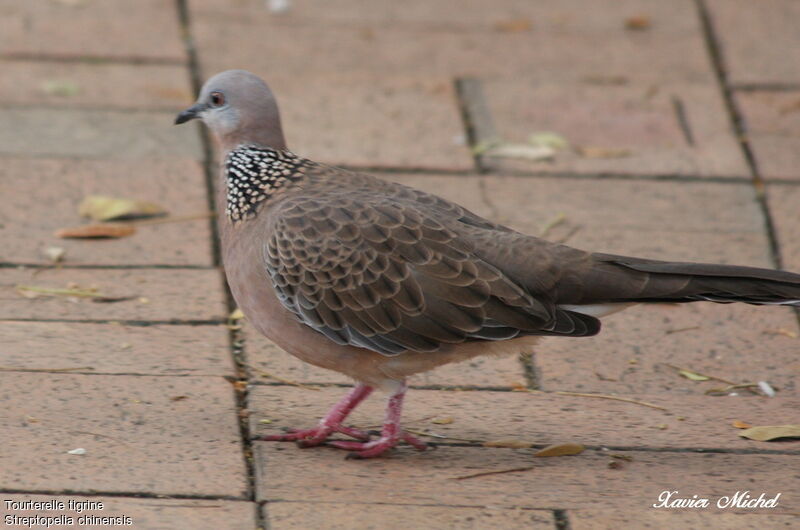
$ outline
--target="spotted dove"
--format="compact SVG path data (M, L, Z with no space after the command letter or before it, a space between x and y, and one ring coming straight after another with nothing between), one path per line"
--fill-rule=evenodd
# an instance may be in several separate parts
M269 440L297 441L301 446L328 445L353 451L352 455L363 458L380 455L402 440L421 450L427 445L399 428L407 376L479 355L528 353L539 336L586 337L600 332L599 317L637 303L712 301L720 303L741 302L759 305L800 305L800 274L738 266L669 262L583 251L520 233L485 219L452 202L432 194L370 176L313 162L287 151L275 99L265 82L249 72L231 69L207 80L195 104L178 115L176 124L200 117L214 134L221 151L221 184L217 199L223 259L229 285L239 307L258 330L288 352L306 362L351 376L357 384L314 428L265 437ZM343 425L346 416L377 387L389 392L385 421L379 438ZM327 441L336 432L353 437L358 441Z

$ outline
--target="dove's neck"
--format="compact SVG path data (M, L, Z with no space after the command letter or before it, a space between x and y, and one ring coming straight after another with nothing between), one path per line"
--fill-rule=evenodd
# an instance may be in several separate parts
M254 145L240 145L227 153L221 169L223 181L218 194L217 205L221 220L226 220L234 224L253 218L266 201L273 196L290 188L305 177L307 170L312 163L288 151Z

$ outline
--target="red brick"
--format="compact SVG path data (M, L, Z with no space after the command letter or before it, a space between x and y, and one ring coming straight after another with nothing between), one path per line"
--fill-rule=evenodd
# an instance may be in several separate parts
M710 512L705 509L693 512L682 509L666 510L638 509L609 511L595 510L568 510L567 515L572 530L580 530L618 528L722 528L733 530L759 530L763 528L795 528L798 521L797 515L772 514L766 509L749 512L726 513Z
M499 136L509 142L525 144L533 133L548 132L559 134L570 144L570 148L559 151L552 160L541 161L486 157L486 163L492 168L545 172L614 173L637 175L674 175L747 177L749 172L729 120L718 88L710 84L633 84L611 85L567 84L542 81L537 75L524 79L485 81L486 98ZM618 155L582 155L581 148L620 153Z
M90 222L78 216L78 206L86 195L101 195L150 201L159 204L173 216L191 216L208 212L205 182L200 164L190 159L118 161L96 160L5 158L0 166L0 179L8 183L15 199L7 202L0 215L0 232L4 241L0 259L5 262L31 264L52 264L44 252L49 247L63 248L66 252L62 263L69 265L212 265L210 220L206 218L191 221L141 226L133 236L119 239L93 240L62 239L55 237L54 232L62 228L79 226Z
M6 300L0 308L0 319L132 320L174 321L223 319L227 313L219 271L212 269L31 269L18 268L4 270L4 285L0 286L0 295ZM46 296L29 299L17 291L18 285L57 289L67 288L71 285L86 289L96 287L98 293L106 297L132 297L131 299L107 303L95 303L89 298L76 299L68 296Z
M737 420L757 425L779 425L794 422L800 401L797 397L754 398L744 397L717 397L671 393L621 393L621 397L639 400L666 408L662 411L634 403L595 398L560 395L551 393L421 390L415 389L408 392L403 423L412 429L452 437L449 443L515 439L543 445L571 442L592 446L679 449L697 448L735 450L779 449L800 454L800 442L769 443L747 440L738 436L739 431L730 424ZM248 407L251 411L251 431L259 435L281 432L282 427L305 428L314 426L330 407L347 392L341 388L324 388L317 391L287 386L253 385L250 389ZM380 427L387 396L378 392L357 408L346 424L371 429ZM452 423L440 424L432 422L446 418L453 419ZM427 441L447 443L447 439L431 437ZM412 449L406 447L400 452L413 453ZM269 424L260 423L262 419L271 420Z
M800 128L800 91L775 92L765 91L739 92L735 94L736 101L744 118L748 139L755 155L759 171L764 178L778 180L800 178Z
M340 450L326 448L301 450L293 446L271 442L256 442L257 497L263 500L308 501L310 484L317 485L312 493L316 502L342 502L412 504L426 504L531 508L597 508L629 511L634 508L649 509L663 490L674 490L716 498L745 489L772 496L781 491L780 510L790 512L797 511L799 501L793 493L800 483L800 455L733 454L677 452L625 451L634 461L623 463L622 469L610 469L608 463L612 460L602 451L587 451L578 456L534 459L531 450L494 449L473 447L441 447L436 451L421 453L410 450L400 451L388 458L363 461L344 460ZM490 475L461 480L453 479L476 473L505 470L533 465L533 470L518 473Z
M404 506L380 504L360 504L297 502L276 502L263 505L264 516L273 530L293 529L324 528L331 530L349 530L355 528L364 529L403 530L408 528L423 529L436 529L440 528L457 529L504 528L552 529L554 524L553 513L542 510L500 509L489 507Z
M400 77L368 75L334 74L295 76L266 76L279 102L287 141L294 152L321 162L343 165L374 167L378 166L467 170L473 167L473 159L466 145L466 139L452 82L446 78Z
M795 186L785 186L776 185L768 187L768 195L771 212L776 228L778 241L785 269L800 273L800 219L798 215L798 204L800 204L800 188Z
M185 61L186 57L179 27L177 9L159 0L141 0L134 2L124 0L80 2L55 2L47 0L30 0L19 2L5 0L3 4L3 15L0 19L0 55L5 57L28 56L40 56L77 58L96 57L116 59L145 59L175 61Z
M163 159L192 158L198 160L203 156L198 131L191 126L173 127L175 114L170 112L135 112L34 108L9 108L0 113L0 155L20 155L40 157L62 157L136 159Z
M234 376L234 369L229 352L227 329L222 326L184 326L180 325L132 326L108 324L0 321L0 334L3 338L0 353L4 370L35 370L39 371L68 369L90 373L153 375L207 375Z
M720 42L729 80L734 84L762 85L767 84L800 83L800 74L794 66L799 58L800 36L797 31L796 22L800 16L800 4L792 0L766 0L756 3L745 0L709 0L708 5L717 37Z
M195 495L245 497L247 488L247 476L242 455L234 396L230 383L221 378L185 377L123 376L7 373L0 375L0 394L6 405L0 414L4 428L4 442L0 448L0 488L6 490L146 493L161 495ZM67 454L77 448L86 449L85 455Z
M800 396L796 375L800 369L800 361L798 357L797 320L792 311L785 308L699 303L670 306L662 305L637 306L603 319L603 329L598 336L587 339L545 338L535 349L535 363L539 373L539 381L543 389L614 393L674 393L702 395L706 390L728 386L720 381L694 382L681 377L667 363L739 384L765 381L780 389L779 395ZM744 396L748 391L737 391Z
M318 75L345 72L366 72L434 76L516 76L527 73L549 79L577 79L590 76L714 81L694 4L686 0L666 4L652 0L630 0L607 6L581 0L554 4L512 2L492 3L470 2L460 6L456 15L448 3L406 2L400 7L387 0L367 5L354 1L338 3L335 8L308 3L293 4L288 14L272 15L259 0L251 0L235 5L219 0L193 0L190 4L195 35L206 76L234 64L263 73L278 72L302 76L311 71ZM637 15L650 16L653 22L650 30L637 32L624 29L626 18ZM502 31L498 23L531 20L530 31ZM258 42L259 46L239 46L240 42Z
M124 516L131 517L133 528L165 529L174 528L190 528L198 530L249 530L256 526L255 515L256 507L254 503L238 501L115 497L89 496L36 495L4 494L0 514L27 517L37 516L50 517L65 515L73 518L75 525L54 525L49 528L76 528L81 516L89 515L95 517ZM77 512L66 509L62 511L39 510L13 511L6 509L6 500L17 502L34 501L44 502L61 501L68 507L68 501L73 500L77 502L102 502L103 509ZM80 526L84 528L101 525Z
M182 66L151 64L83 63L15 61L2 61L4 75L0 79L0 97L6 105L41 105L70 107L139 109L148 110L179 110L186 107L194 98L191 89L188 69Z

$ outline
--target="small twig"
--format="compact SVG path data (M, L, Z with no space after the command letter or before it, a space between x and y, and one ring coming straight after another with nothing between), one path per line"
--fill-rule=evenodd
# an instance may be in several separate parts
M22 367L0 366L0 372L24 371L25 372L67 372L83 370L94 370L94 367L83 367L61 368L30 368Z
M687 369L668 363L663 363L667 366L674 369L679 372L689 372L710 379L715 380L731 385L735 385L736 383L714 376L698 372L695 370L691 370Z
M68 289L50 288L35 286L21 285L17 285L16 288L19 291L24 291L37 293L56 296L68 296L93 298L104 297L104 295L88 289Z
M403 429L407 432L421 436L425 436L440 439L445 439L464 442L471 443L484 443L479 440L474 440L458 438L442 435L434 433L409 429Z
M564 212L559 213L553 218L543 225L539 237L545 239L551 230L566 221L566 217Z
M694 370L690 370L682 368L678 366L668 363L663 363L667 366L674 369L679 372L690 372L709 379L719 381L731 386L732 387L736 387L739 385L731 381L714 376L698 372ZM761 393L754 390L751 386L757 386L757 384L752 384L748 383L740 388L745 388L755 395L762 395Z
M146 226L169 223L190 221L206 219L213 216L215 212L204 212L206 213L181 216L163 217L159 218L130 221L123 224L126 224L136 226Z
M248 364L247 367L255 372L259 375L263 377L273 379L280 382L290 385L302 388L309 390L318 391L320 390L320 388L307 385L287 379L281 377L262 370L256 368Z
M705 393L707 395L714 393L714 394L718 393L722 394L730 392L732 390L741 389L745 389L750 390L757 394L753 389L759 387L758 383L745 383L741 384L733 384L723 388L714 388L706 390Z
M577 225L575 227L562 237L551 240L555 243L564 244L569 240L578 232L582 229L582 225Z
M664 411L668 411L668 409L664 407L635 399L602 394L584 393L562 391L558 391L554 394L569 396L583 397L603 399L613 400L636 404Z
M701 326L692 326L688 327L671 329L666 330L665 333L667 335L693 330L701 329Z
M451 480L462 480L492 475L508 473L520 472L533 470L536 466L524 466L526 467L521 467L502 470L494 471L481 472L463 476L451 477Z

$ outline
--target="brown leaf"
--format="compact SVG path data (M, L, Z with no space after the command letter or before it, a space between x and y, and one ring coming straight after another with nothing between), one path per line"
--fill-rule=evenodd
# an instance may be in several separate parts
M85 197L79 206L79 215L91 218L96 221L106 221L114 219L127 218L149 217L166 214L166 211L158 205L150 202L96 195L91 195Z
M484 447L505 448L514 448L516 449L529 448L533 447L534 443L532 442L514 439L501 439L497 440L487 441L482 444Z
M178 395L170 398L171 401L181 401L189 398L185 395Z
M758 426L747 429L739 433L739 436L758 441L769 441L784 438L800 438L800 425L781 425L777 426Z
M629 30L645 30L649 29L653 25L649 17L645 15L638 15L629 17L625 21L625 28Z
M135 227L122 224L95 224L93 225L88 225L61 229L55 232L55 236L61 238L95 239L110 238L120 238L130 236L136 232Z
M532 20L525 18L519 18L517 19L505 20L496 22L493 27L495 31L515 33L520 32L526 32L531 30L533 26Z
M738 420L734 420L731 425L735 428L740 429L749 429L753 426L751 424Z
M556 444L548 446L538 451L533 455L536 457L542 457L561 456L576 455L582 453L585 449L584 445L573 443L565 443L563 444Z

